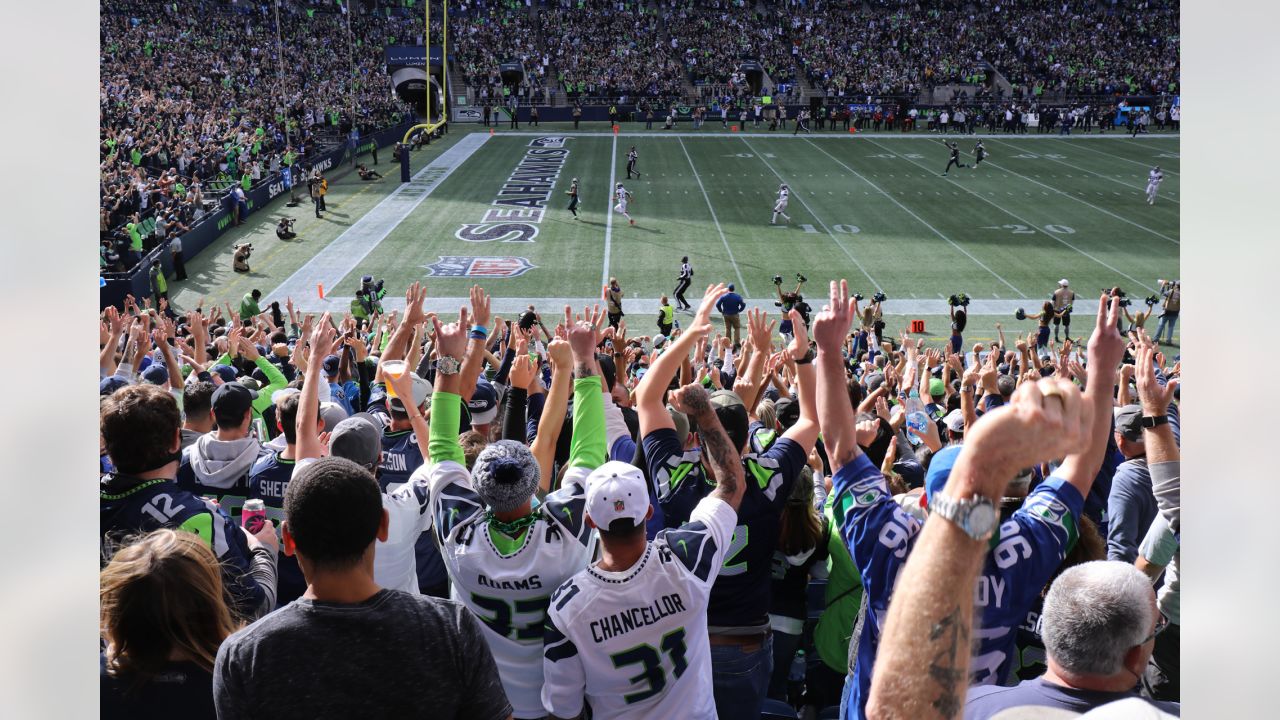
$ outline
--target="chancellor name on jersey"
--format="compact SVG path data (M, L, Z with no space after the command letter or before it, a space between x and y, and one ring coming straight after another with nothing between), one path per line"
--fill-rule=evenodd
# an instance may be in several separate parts
M708 720L716 717L706 613L711 591L737 520L733 508L715 496L700 501L685 526L661 531L634 566L622 572L605 572L592 565L560 586L552 596L545 633L543 706L555 717L576 717L583 712L584 696L595 717L620 719L677 718ZM654 644L641 639L659 639Z

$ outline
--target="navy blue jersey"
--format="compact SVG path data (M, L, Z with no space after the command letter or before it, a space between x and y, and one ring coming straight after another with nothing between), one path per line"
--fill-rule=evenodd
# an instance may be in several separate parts
M235 522L239 523L241 510L245 501L249 496L249 473L254 464L270 451L265 448L261 448L257 459L245 467L243 474L225 486L216 486L202 482L192 465L192 458L198 451L197 444L184 449L175 481L178 486L191 493L214 500L228 513Z
M1015 630L1025 622L1028 611L1040 599L1040 592L1078 538L1077 525L1084 501L1078 490L1061 478L1051 476L1030 493L1020 508L1000 526L974 590L976 610L981 616L971 663L971 684L996 684L1007 678L1017 659ZM871 671L896 578L918 536L921 525L893 500L883 476L865 455L839 469L833 479L834 517L862 578L867 596L867 616L858 640L850 707L846 717L862 717L870 686Z
M282 458L279 452L272 452L259 458L250 471L248 483L248 497L252 499L262 499L268 516L276 527L278 533L281 524L284 520L283 498L295 467L295 460ZM307 584L296 558L281 552L278 559L277 608L286 605L299 597L305 592Z
M746 490L738 511L737 523L731 541L724 554L723 566L713 586L708 613L708 624L712 627L765 627L768 623L773 555L777 544L780 512L806 459L802 447L788 438L778 438L764 453L750 452L743 459ZM684 451L673 429L659 429L645 436L643 443L652 482L668 528L675 528L687 521L698 502L715 487L704 474L698 451Z
M418 445L416 435L412 430L392 431L386 430L382 439L383 455L377 478L384 492L389 494L408 482L412 473L425 463ZM429 531L421 534L415 545L415 552L418 580L420 589L436 587L446 582L448 575L438 546Z
M210 501L183 490L170 479L141 480L127 476L119 475L103 478L100 487L100 550L104 566L128 538L164 528L194 532L209 545L222 566L224 584L236 611L249 617L266 599L265 591L250 574L251 552L243 532L222 509Z

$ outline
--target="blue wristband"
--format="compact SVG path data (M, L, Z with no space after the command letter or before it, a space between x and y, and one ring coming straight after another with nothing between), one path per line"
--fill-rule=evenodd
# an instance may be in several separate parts
M473 335L477 334L487 337L488 333L488 329L484 326L480 325L472 325L469 332Z

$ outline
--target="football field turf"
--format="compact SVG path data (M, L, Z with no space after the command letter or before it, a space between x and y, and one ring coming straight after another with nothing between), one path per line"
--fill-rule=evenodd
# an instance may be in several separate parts
M691 302L709 282L734 282L749 304L773 308L775 274L790 291L799 272L808 277L804 295L820 308L828 280L844 277L865 296L882 289L891 331L925 318L931 335L946 335L946 296L962 291L972 297L970 337L990 336L994 320L1025 333L1035 323L1012 318L1017 306L1034 313L1062 277L1083 297L1076 315L1086 327L1100 287L1120 285L1134 298L1133 312L1157 287L1157 279L1179 276L1179 142L1176 135L1124 136L997 135L984 138L989 158L972 168L974 136L956 136L966 167L941 176L948 155L937 134L888 134L724 132L716 124L673 132L572 133L565 124L528 131L461 129L413 155L414 181L403 187L384 150L381 182L363 182L352 172L331 183L326 218L316 221L309 201L294 209L278 201L187 264L192 279L171 285L177 307L192 307L198 297L234 302L255 286L270 300L291 296L303 310L344 312L363 274L386 279L389 308L401 306L404 286L416 280L426 281L431 309L453 313L476 281L494 294L496 311L509 317L530 301L545 313L598 296L604 279L616 275L626 292L625 309L634 332L652 332L658 296L672 291L682 255L688 255L695 271ZM254 241L253 274L237 275L230 270L230 245ZM622 182L635 196L629 208L636 226L611 211L614 182ZM771 211L781 182L790 184L789 223L769 226ZM299 240L279 242L271 229L281 214L298 218ZM1145 203L1146 173L1158 163L1166 175L1155 206ZM575 176L581 189L580 221L568 213L566 191ZM626 152L636 146L640 179L626 179ZM317 283L324 283L327 300L317 297Z

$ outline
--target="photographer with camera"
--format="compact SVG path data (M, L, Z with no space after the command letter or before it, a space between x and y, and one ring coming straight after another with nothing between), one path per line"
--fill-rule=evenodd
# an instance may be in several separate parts
M379 180L383 179L383 176L375 170L367 168L364 164L359 164L357 170L362 181L366 181Z
M1154 338L1157 344L1173 344L1173 334L1180 310L1180 280L1160 280L1160 293L1162 297L1161 305L1163 311L1160 317L1160 321ZM1167 327L1167 339L1162 341Z
M279 240L290 240L296 238L297 234L293 230L295 220L291 218L282 217L276 227L275 232Z
M252 243L241 243L233 246L233 271L240 273L247 273L251 271L248 261L253 249Z

